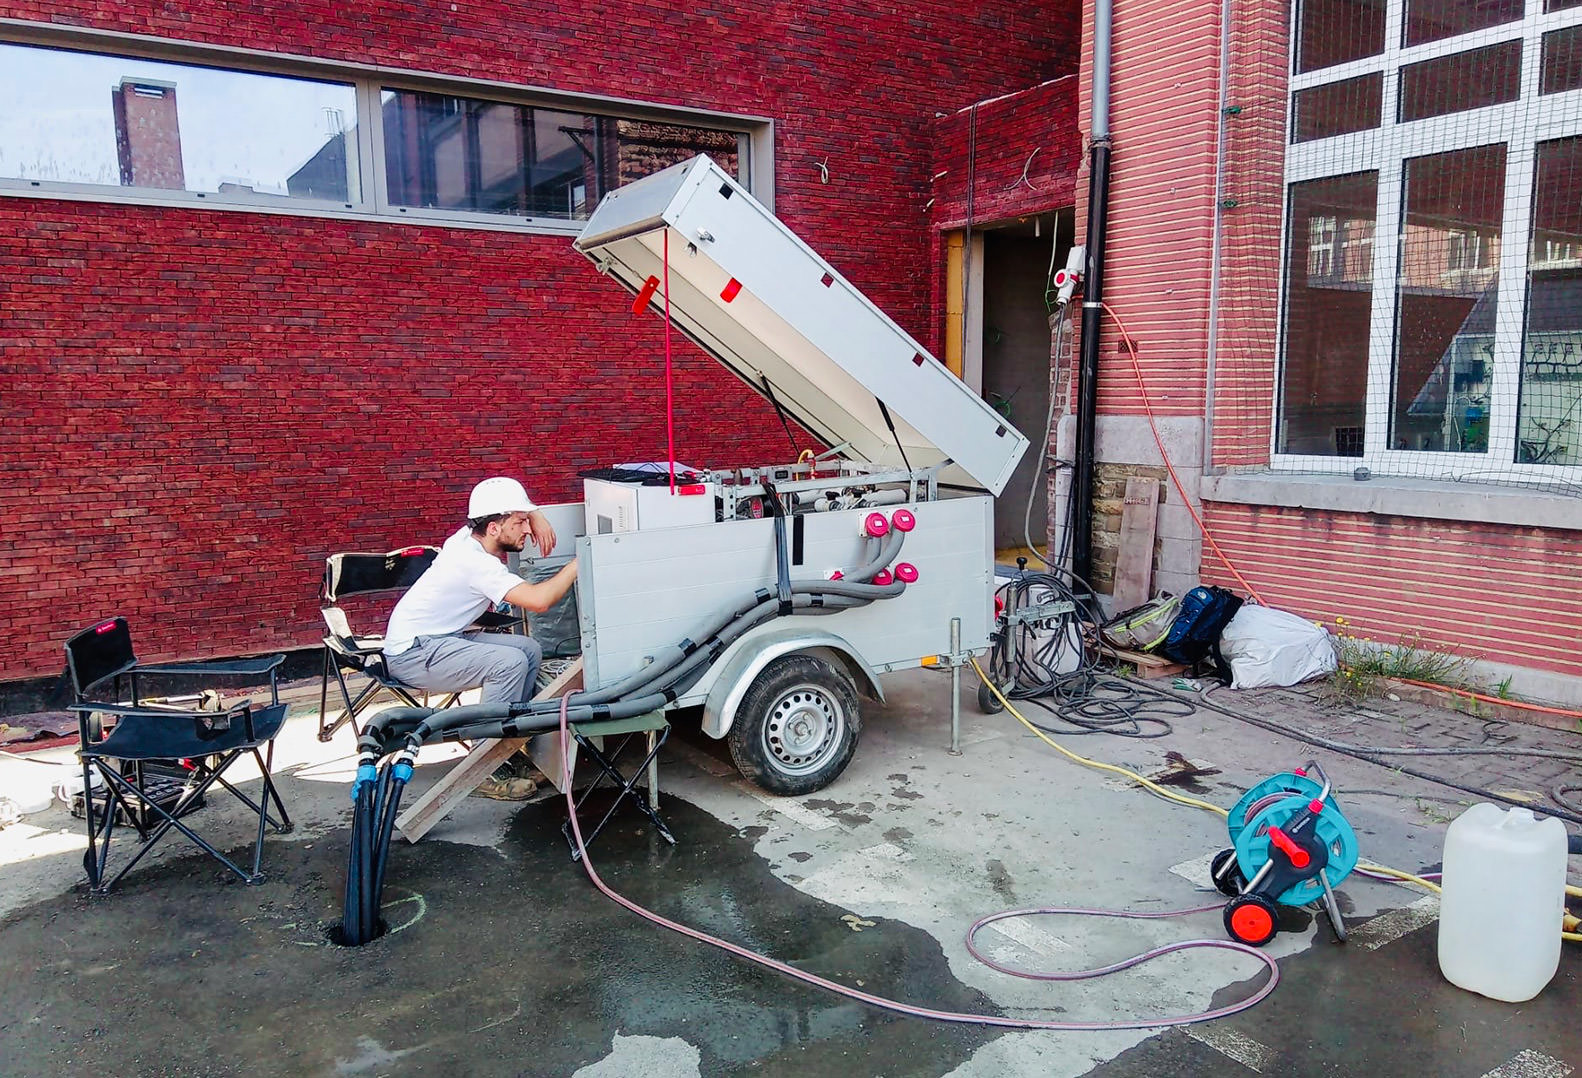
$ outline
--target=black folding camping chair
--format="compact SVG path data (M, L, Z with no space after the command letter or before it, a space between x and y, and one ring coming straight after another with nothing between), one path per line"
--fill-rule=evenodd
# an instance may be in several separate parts
M278 700L277 673L283 654L231 661L144 665L136 660L127 618L115 616L83 630L65 643L67 672L75 696L70 708L78 717L83 783L82 806L89 837L83 863L93 892L104 895L171 829L177 830L247 883L259 882L266 824L284 834L292 825L271 775L273 740L283 725L287 707ZM244 678L269 681L271 702L262 708L245 701L213 709L190 709L142 701L139 675L187 676L205 679ZM216 784L231 793L259 816L251 873L243 870L184 822ZM224 773L244 754L255 759L264 787L257 802L230 782ZM136 830L141 844L126 863L107 879L110 849L118 823ZM280 818L269 815L271 801ZM106 734L105 718L114 720ZM130 689L123 694L123 677Z
M579 813L596 791L607 783L615 789L614 797L600 820L582 836L584 848L591 846L625 802L629 801L647 820L657 834L670 845L676 845L676 839L658 811L658 755L671 730L665 713L657 711L624 719L598 720L569 723L572 739L568 771L575 773L578 750L585 751L598 767L599 773L576 799L574 811ZM628 775L620 770L619 762L631 746L644 753ZM579 860L581 856L569 818L562 826L562 832L570 848L572 860ZM600 743L605 738L620 738L611 751L605 751ZM645 776L648 783L646 794L637 785Z
M385 553L340 553L327 556L321 590L321 613L328 631L323 639L324 647L318 737L323 743L331 740L340 727L350 722L355 736L362 734L356 718L383 692L410 706L419 706L411 691L389 674L383 651L383 635L357 634L352 628L346 611L340 604L346 598L403 590L413 585L438 555L437 547L415 546ZM328 688L333 678L344 706L338 717L330 721L328 710ZM348 674L365 679L354 694L348 681Z

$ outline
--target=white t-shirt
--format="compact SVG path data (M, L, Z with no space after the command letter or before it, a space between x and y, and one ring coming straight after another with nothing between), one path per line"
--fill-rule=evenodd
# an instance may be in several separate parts
M481 613L499 603L510 589L525 581L507 569L500 559L487 553L466 525L459 531L446 540L433 563L406 592L392 609L385 636L385 655L394 656L410 649L417 637L453 634L466 629Z

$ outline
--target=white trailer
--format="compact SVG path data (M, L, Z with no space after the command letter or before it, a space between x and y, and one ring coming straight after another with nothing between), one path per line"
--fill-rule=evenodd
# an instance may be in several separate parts
M897 559L915 567L916 579L899 596L820 616L789 614L756 626L729 645L669 707L703 706L703 730L729 742L733 758L748 777L773 793L804 794L832 782L850 759L862 728L858 693L883 700L880 673L938 663L960 665L967 653L987 647L993 620L992 497L1002 491L1028 441L707 157L698 157L613 192L601 202L574 247L663 318L667 281L670 323L828 447L814 460L744 467L717 461L675 489L588 478L584 503L546 507L561 540L546 562L579 559L577 592L585 686L592 691L627 678L760 590L774 593L784 575L812 581L863 560L865 519L906 510L916 520ZM785 571L777 560L775 501L784 509Z

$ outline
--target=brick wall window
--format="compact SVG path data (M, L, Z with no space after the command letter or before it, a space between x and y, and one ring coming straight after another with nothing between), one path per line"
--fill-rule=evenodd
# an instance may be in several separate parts
M356 153L348 151L348 125L356 117L356 91L350 82L323 81L13 44L0 44L0 155L0 177L38 187L74 186L181 192L214 201L273 203L282 200L354 203L363 198Z
M753 139L767 139L768 120L620 103L604 109L596 98L493 85L471 89L467 83L419 75L397 80L355 67L298 57L270 58L237 54L234 67L223 50L127 37L125 50L96 41L94 51L39 41L0 41L0 195L38 196L387 218L474 227L571 232L608 190L704 152L752 188Z
M1281 317L1281 372L1274 444L1276 468L1351 470L1361 457L1377 474L1475 479L1480 471L1531 476L1536 481L1582 483L1582 143L1582 82L1574 56L1582 36L1582 3L1554 0L1294 0Z
M544 220L585 220L604 192L705 152L727 170L740 176L741 136L732 131L629 119L483 99L382 87L380 101L384 173L389 204L400 212L414 210L511 215Z

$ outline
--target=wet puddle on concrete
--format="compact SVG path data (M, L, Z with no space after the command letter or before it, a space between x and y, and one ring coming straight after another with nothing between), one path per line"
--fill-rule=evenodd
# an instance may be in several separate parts
M8 1072L152 1074L570 1074L610 1057L619 1033L623 1060L650 1043L674 1057L677 1040L696 1049L702 1075L939 1075L949 1071L997 1032L900 1018L803 985L642 921L597 893L567 856L558 802L524 807L496 850L430 840L393 849L384 912L395 931L360 950L328 946L323 929L338 917L345 853L344 830L306 844L278 842L266 846L267 881L252 889L225 877L206 858L185 858L133 873L109 899L90 899L79 892L22 909L0 923L0 1030ZM853 920L848 910L805 895L774 877L748 837L674 796L663 807L680 844L669 848L628 815L617 818L591 851L605 881L656 912L838 981L934 1008L997 1013L991 1001L952 978L936 939L893 920Z

